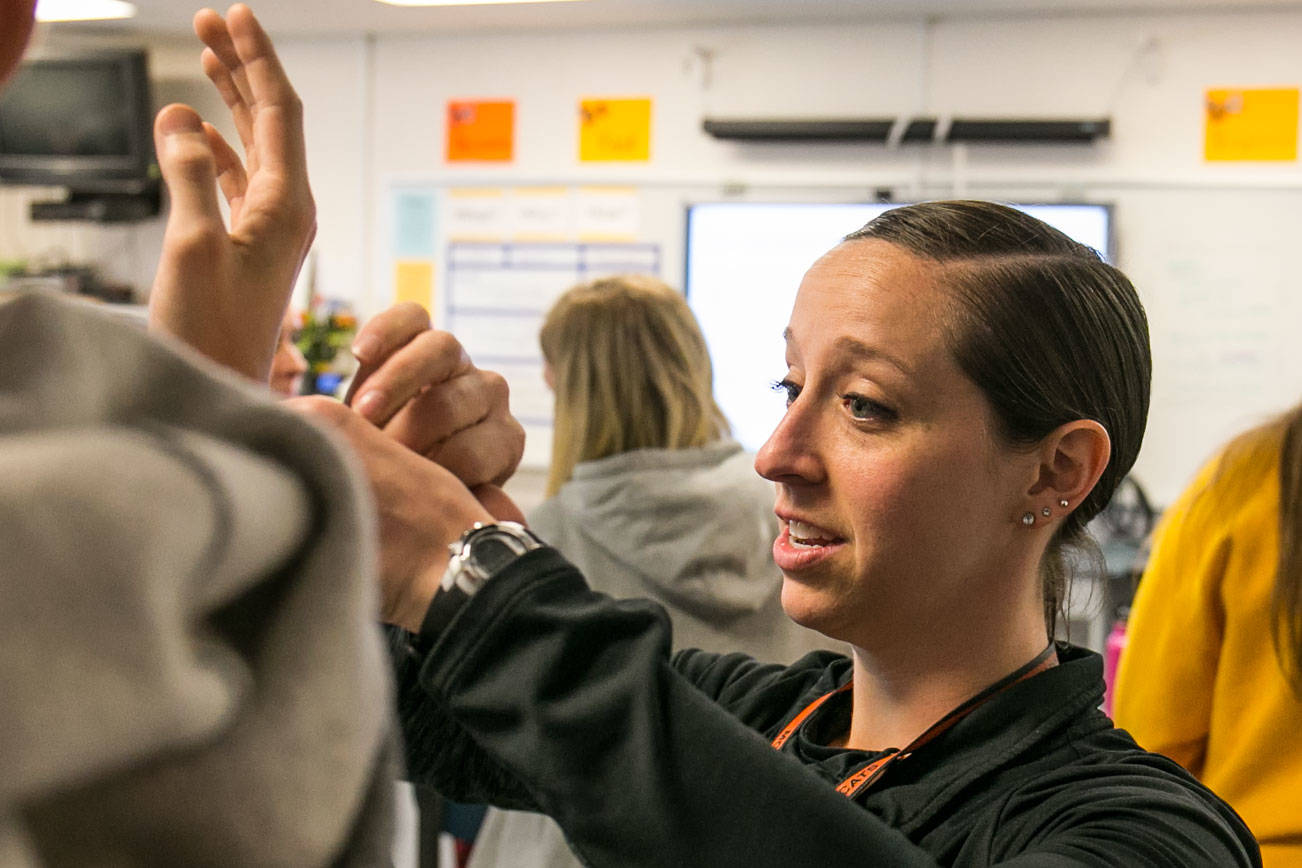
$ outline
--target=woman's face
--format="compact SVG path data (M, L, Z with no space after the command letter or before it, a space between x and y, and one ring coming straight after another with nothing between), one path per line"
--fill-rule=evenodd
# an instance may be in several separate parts
M269 381L271 389L282 396L293 396L298 394L302 376L307 370L308 366L305 357L294 342L298 329L298 317L293 311L287 311L283 319L275 353L273 357Z
M782 522L773 555L784 576L783 606L797 622L863 647L923 628L961 623L964 614L999 602L1015 563L1020 520L1037 467L1035 455L1006 448L996 433L996 421L985 397L959 368L947 345L943 325L950 298L936 280L937 267L879 239L842 243L814 264L802 281L787 330L787 413L756 458L756 470L778 484L775 510Z

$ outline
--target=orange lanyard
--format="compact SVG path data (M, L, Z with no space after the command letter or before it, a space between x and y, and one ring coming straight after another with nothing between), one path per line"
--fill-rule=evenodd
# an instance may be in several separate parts
M982 705L1016 684L1052 667L1056 661L1054 645L1051 643L1035 658L1017 670L986 688L948 713L903 749L893 750L883 756L869 762L838 784L836 790L846 796L852 798L880 777L893 761L904 758L942 734ZM829 699L852 688L852 681L817 698L797 714L773 739L772 746L780 750L804 722Z

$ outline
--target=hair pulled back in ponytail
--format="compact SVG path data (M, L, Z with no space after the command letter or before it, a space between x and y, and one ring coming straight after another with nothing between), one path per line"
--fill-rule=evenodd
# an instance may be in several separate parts
M1105 506L1137 457L1144 433L1149 403L1151 360L1146 314L1133 286L1123 273L1102 261L1098 253L1024 212L987 201L948 201L905 206L885 212L845 240L872 238L888 242L942 265L940 281L953 295L948 341L959 366L987 397L1009 443L1032 445L1063 424L1080 418L1098 421L1109 434L1112 449L1109 463L1094 489L1065 519L1042 564L1046 620L1051 634L1066 591L1068 548L1092 546L1084 527Z

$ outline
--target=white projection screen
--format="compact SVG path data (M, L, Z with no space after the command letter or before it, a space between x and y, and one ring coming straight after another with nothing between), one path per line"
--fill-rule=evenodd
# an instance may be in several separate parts
M773 203L725 202L692 204L688 207L685 293L706 337L713 362L716 398L731 423L734 436L747 450L756 451L766 439L784 412L784 396L770 387L785 374L783 333L798 285L808 267L843 237L897 204ZM1111 259L1111 207L1103 204L1011 204L1055 227Z

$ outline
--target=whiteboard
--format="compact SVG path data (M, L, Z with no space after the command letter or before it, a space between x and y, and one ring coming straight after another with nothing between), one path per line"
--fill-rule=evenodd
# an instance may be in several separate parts
M774 392L771 385L785 375L783 335L801 278L813 262L853 231L898 204L854 203L717 202L695 204L688 208L685 292L704 334L713 362L716 400L732 425L734 437L748 450L756 451L774 430L784 411L785 393ZM1105 255L1110 254L1111 211L1107 204L1029 204L1016 206Z

